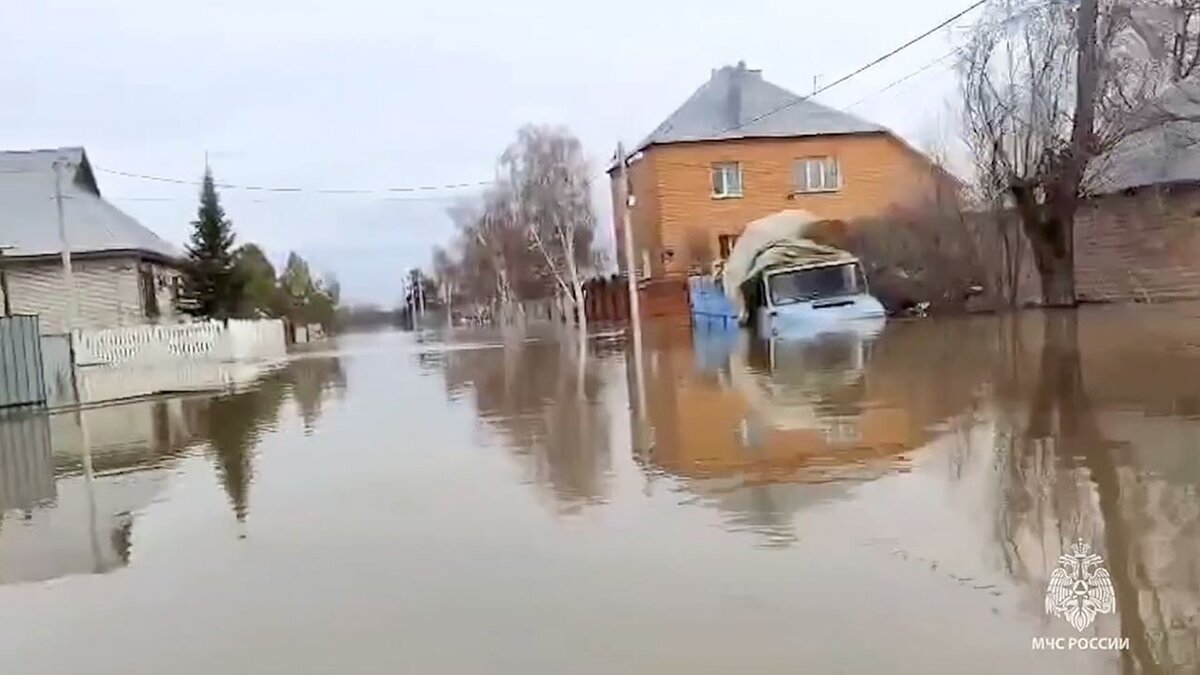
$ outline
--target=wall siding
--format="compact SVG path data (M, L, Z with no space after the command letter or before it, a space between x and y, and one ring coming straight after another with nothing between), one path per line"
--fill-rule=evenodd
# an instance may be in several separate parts
M888 134L871 134L801 138L685 143L650 147L630 170L637 203L633 215L635 232L639 234L639 246L651 249L655 275L686 272L688 239L693 228L707 233L711 250L716 252L719 234L738 234L749 221L786 209L805 209L823 218L848 219L877 215L894 205L912 202L932 195L934 182L928 161ZM833 156L839 161L843 188L831 193L792 194L793 162L804 157ZM710 167L714 162L740 162L743 175L743 197L718 200L712 197Z
M138 281L138 261L132 257L100 260L77 260L72 263L79 299L77 328L106 328L137 325L152 322L144 316ZM16 314L40 314L43 333L63 333L68 296L61 265L56 262L10 263L6 266L12 311ZM175 318L168 289L159 291L161 316L159 321L170 321ZM156 266L156 276L160 273L175 274Z

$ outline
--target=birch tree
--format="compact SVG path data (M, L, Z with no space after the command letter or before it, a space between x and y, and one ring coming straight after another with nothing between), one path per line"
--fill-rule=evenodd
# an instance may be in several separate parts
M519 301L539 295L538 256L530 249L524 226L517 216L515 193L505 181L499 181L477 200L461 202L450 208L448 213L456 226L457 233L453 246L459 261L452 271L456 278L452 283L463 295L476 303L487 307L505 324L523 321L523 311Z
M587 320L583 288L584 275L591 272L596 221L589 189L589 168L581 143L565 128L527 125L518 131L517 139L503 154L500 161L500 175L510 188L514 199L514 214L528 234L531 245L541 256L549 273L559 292L571 300L581 332L587 333Z

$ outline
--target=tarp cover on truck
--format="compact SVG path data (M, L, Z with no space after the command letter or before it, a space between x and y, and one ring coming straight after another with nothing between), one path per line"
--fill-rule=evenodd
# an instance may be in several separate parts
M747 321L748 313L741 290L744 282L758 278L766 269L806 264L856 260L855 256L842 249L813 240L829 241L840 237L842 224L838 221L822 220L804 210L784 210L749 223L737 240L727 260L718 274L718 278L740 321Z

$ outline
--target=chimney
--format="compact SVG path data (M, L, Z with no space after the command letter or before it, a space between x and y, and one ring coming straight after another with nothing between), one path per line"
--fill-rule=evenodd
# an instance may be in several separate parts
M744 60L739 60L735 68L729 68L729 81L726 104L726 122L729 127L736 127L741 123L742 105L742 86L748 71Z

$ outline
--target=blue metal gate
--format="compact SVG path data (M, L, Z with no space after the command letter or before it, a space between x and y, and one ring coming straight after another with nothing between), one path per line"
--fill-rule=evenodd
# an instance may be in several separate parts
M45 383L38 316L12 316L0 318L0 408L20 406L42 405L46 402Z

